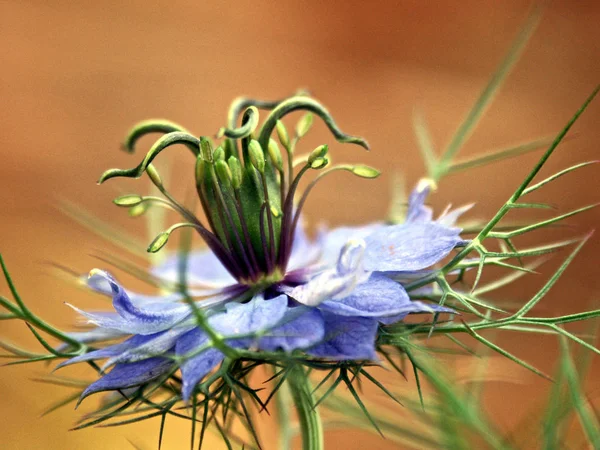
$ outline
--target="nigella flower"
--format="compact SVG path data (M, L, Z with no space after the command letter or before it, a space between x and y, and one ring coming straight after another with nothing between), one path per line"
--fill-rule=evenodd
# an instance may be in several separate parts
M95 329L70 335L83 342L95 343L118 339L122 341L72 358L62 364L105 359L103 370L111 369L85 390L82 397L100 391L137 387L181 369L183 399L189 399L197 385L230 355L229 348L253 352L301 353L304 357L332 361L377 361L376 344L379 326L395 323L414 313L453 312L445 307L411 300L401 283L438 263L464 242L454 222L465 208L444 213L435 221L425 201L432 184L423 179L411 194L404 224L375 224L322 231L314 241L306 236L300 216L305 201L316 180L309 184L300 199L296 195L300 181L308 171L325 169L329 164L327 146L322 146L294 162L295 143L307 132L313 116L304 117L291 140L279 119L293 110L308 109L322 118L339 141L367 146L364 140L343 134L320 103L302 95L274 104L256 102L259 107L272 110L257 135L258 113L256 106L249 106L243 115L241 127L234 128L239 112L253 102L239 101L230 113L230 125L218 134L227 138L216 149L207 137L196 138L171 122L145 123L134 129L128 143L130 148L143 133L160 131L166 134L155 143L141 164L132 170L107 170L100 182L117 176L140 177L145 171L167 200L131 195L116 199L117 204L133 208L161 201L179 212L187 220L158 235L148 250L155 252L165 245L172 230L186 225L196 229L208 249L174 257L152 269L152 276L184 287L165 295L147 296L128 291L105 271L93 270L88 283L92 289L112 296L114 312L85 312L73 306ZM152 161L166 147L179 143L186 145L196 157L195 175L197 191L206 217L207 226L168 193ZM320 173L317 180L334 171L345 170L364 178L374 178L380 173L366 166L336 165ZM287 155L287 165L272 135L275 128ZM295 176L293 169L297 162L301 167Z

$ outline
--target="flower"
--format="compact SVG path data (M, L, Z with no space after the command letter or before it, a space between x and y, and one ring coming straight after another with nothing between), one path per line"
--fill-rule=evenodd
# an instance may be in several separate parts
M166 242L172 230L180 226L193 226L208 245L208 249L175 256L152 269L152 275L165 282L177 283L185 279L186 289L152 297L126 291L109 273L96 269L91 272L88 284L91 289L112 296L114 312L87 312L71 306L97 328L70 335L86 344L126 338L122 341L66 360L61 366L84 361L106 359L103 369L112 369L84 391L82 398L96 392L136 387L181 370L183 399L189 399L197 385L227 357L229 348L253 352L300 352L308 357L337 361L377 360L376 344L379 327L403 320L409 313L454 312L446 307L411 300L401 282L432 267L464 243L454 222L467 208L447 211L435 221L425 201L433 183L423 179L411 194L404 224L377 223L359 227L345 227L321 232L316 240L308 239L299 216L311 183L298 203L294 200L299 180L308 170L320 170L328 165L327 146L319 146L305 160L297 176L293 177L291 162L293 147L279 120L283 114L301 106L316 112L324 119L339 140L367 146L363 140L342 134L322 107L312 99L294 97L275 106L256 140L250 138L257 111L253 106L247 109L240 128L221 131L229 139L215 150L208 138L197 138L175 129L158 140L139 167L126 171L114 169L105 173L100 182L115 176L140 176L144 171L178 211L190 222L176 225L156 238L148 250L157 252ZM210 230L168 194L151 160L171 143L183 143L191 147L196 157L196 187L210 225ZM341 165L325 171L346 170L368 179L379 173L364 166ZM269 134L276 127L291 163L285 172L280 150ZM140 196L124 196L115 203L133 208L146 200ZM243 165L238 158L235 138L242 138ZM305 133L306 124L297 126L296 140Z

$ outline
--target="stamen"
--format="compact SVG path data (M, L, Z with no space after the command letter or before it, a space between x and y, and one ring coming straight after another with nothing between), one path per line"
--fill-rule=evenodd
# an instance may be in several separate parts
M291 184L283 208L283 216L281 228L280 243L280 249L277 262L277 265L284 271L289 255L287 255L288 240L291 240L292 236L290 233L291 227L291 218L293 207L293 198L298 186L300 180L306 171L310 169L310 165L306 164L299 172Z
M213 233L206 229L200 221L196 218L194 214L174 199L165 188L158 173L151 163L146 168L146 172L153 183L158 189L167 199L176 211L180 213L185 219L194 224L196 229L209 247L217 257L223 264L226 269L237 279L241 272L235 261L231 256L228 251Z
M330 174L337 171L348 171L362 178L366 178L371 179L379 176L380 172L375 169L368 166L360 165L339 165L333 167L318 175L306 188L302 195L295 212L290 232L293 237L300 217L301 212L310 192L321 179Z
M265 234L264 219L263 212L265 212L267 205L266 203L263 203L260 210L259 220L259 224L261 241L263 249L263 253L265 257L267 273L271 272L273 268L273 262L269 251L267 247L266 235Z

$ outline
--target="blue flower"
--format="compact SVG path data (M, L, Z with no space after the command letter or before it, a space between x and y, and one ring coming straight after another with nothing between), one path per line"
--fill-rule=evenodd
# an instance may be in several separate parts
M356 228L344 227L321 233L316 242L308 239L301 225L296 228L285 273L278 279L257 285L240 282L210 249L189 254L186 277L196 306L206 318L209 326L232 348L271 352L277 351L288 352L301 351L312 357L330 360L377 360L376 342L379 325L398 322L411 313L453 312L447 308L412 300L398 280L419 273L442 260L463 243L459 229L454 226L455 219L467 208L446 212L434 222L431 212L424 204L430 184L420 183L410 197L406 221L398 225L374 224ZM183 377L182 398L189 399L196 385L225 359L226 355L213 345L209 336L197 323L195 315L180 293L150 296L128 292L108 273L94 269L87 284L94 290L112 296L114 312L86 312L71 306L97 328L71 336L89 343L126 338L121 342L72 358L60 366L86 361L105 359L104 369L112 369L86 389L82 397L101 391L131 388L167 376L179 368ZM152 274L166 281L177 281L180 276L177 256L152 269Z
M133 128L125 145L130 151L141 136L156 132L166 133L154 143L141 163L132 169L110 169L101 176L100 183L115 177L138 178L146 174L167 200L130 194L116 199L115 204L143 213L149 204L157 203L175 210L186 220L159 234L147 249L156 253L166 244L172 231L183 226L192 227L207 244L207 249L186 255L184 265L180 254L153 268L150 274L166 282L185 285L183 291L150 296L127 292L109 273L94 269L88 282L90 289L112 296L114 312L87 312L71 306L96 328L70 336L85 343L118 342L72 358L62 365L104 359L105 375L86 389L83 397L99 391L131 388L171 376L178 369L182 374L182 398L189 399L197 385L224 360L242 355L258 358L291 352L301 357L331 361L352 361L377 360L378 328L403 320L410 313L453 312L448 308L411 300L401 281L421 276L463 243L454 221L466 208L445 212L436 221L425 202L431 188L431 181L422 180L410 196L405 222L397 225L377 223L359 227L344 227L322 232L315 241L307 238L300 215L308 194L318 181L332 172L346 171L364 179L376 178L380 172L367 166L344 164L329 166L328 147L322 144L307 155L294 158L295 146L313 121L305 118L296 127L296 136L291 140L281 120L289 112L305 109L321 117L338 141L369 148L365 140L342 133L322 104L302 94L275 104L260 102L261 108L273 109L258 130L258 109L254 106L244 107L234 101L227 128L222 128L217 137L226 137L215 149L210 138L193 136L174 123L146 121ZM195 155L195 185L207 221L202 221L169 194L152 162L160 153L173 144L183 144ZM295 194L307 173L320 172L299 197ZM288 158L284 159L272 135L275 130ZM241 113L241 127L236 125Z

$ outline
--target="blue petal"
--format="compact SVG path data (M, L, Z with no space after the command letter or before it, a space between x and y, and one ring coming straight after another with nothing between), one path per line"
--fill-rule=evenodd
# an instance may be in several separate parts
M290 291L288 295L300 303L307 306L316 306L326 300L337 298L342 298L350 294L354 290L355 286L367 280L370 274L364 270L362 262L365 250L365 243L361 240L350 240L344 246L338 257L337 263L334 268L328 269L317 275L311 279L305 284L297 286Z
M138 306L132 303L124 289L107 273L99 270L95 270L91 273L102 277L110 284L113 294L113 305L119 316L100 313L88 313L69 305L97 326L116 330L131 334L151 334L171 328L189 316L190 312L189 306L179 303L166 303L163 307L151 309Z
M261 295L257 295L250 302L243 304L239 304L231 303L227 305L227 312L212 316L209 320L210 325L218 332L227 337L232 337L238 335L252 334L261 331L266 331L279 323L282 319L287 309L288 299L286 295L281 295L273 299L265 300Z
M410 223L385 227L374 232L365 239L367 246L364 261L364 269L370 271L410 271L424 269L436 263L449 254L456 245L463 242L459 235L461 229L455 228L450 228L434 223Z
M323 340L325 331L324 319L320 311L314 308L294 307L296 308L289 308L282 320L283 324L274 328L265 336L260 338L258 346L261 350L270 351L282 350L286 352L290 352L296 349L304 349Z
M305 232L303 220L300 219L294 235L290 257L287 266L287 271L293 271L307 267L315 263L319 258L321 254L321 245L311 242Z
M156 311L158 312L172 309L174 304L180 306L185 297L179 292L174 292L158 295L147 295L128 291L127 295L134 306L149 311ZM187 292L191 298L202 297L211 297L210 301L219 303L220 298L228 298L244 291L247 287L237 284L223 288L199 289L191 289ZM111 284L106 277L100 276L87 277L85 281L86 285L96 292L113 297ZM203 307L208 303L206 298L200 306Z
M118 354L111 355L110 359L103 365L102 369L118 363L133 362L157 356L161 356L174 347L179 337L193 328L188 326L183 328L174 328L151 336L153 338L139 342L138 345L133 345Z
M65 333L66 335L81 343L87 343L85 344L107 341L125 336L130 334L111 329L96 328L88 331L72 332ZM61 344L56 347L57 351L61 352L69 348L70 344Z
M338 259L341 251L346 243L352 239L363 239L374 232L386 226L379 223L369 224L369 225L354 227L341 227L333 229L329 231L322 231L318 239L322 248L321 261L325 264L334 264Z
M57 366L57 369L72 364L81 362L107 358L115 357L131 349L147 343L163 333L158 333L153 335L136 335L120 343L106 347L77 356L63 362Z
M422 179L411 193L409 197L408 208L405 223L421 223L430 222L432 218L432 211L430 207L425 206L425 201L429 194L431 189L431 181L426 179Z
M337 316L329 313L324 313L325 325L325 337L323 342L307 350L308 353L314 356L337 360L376 360L375 342L378 325L378 321L370 318Z
M472 208L474 204L468 204L461 207L443 212L440 216L436 221L437 223L448 226L454 226L459 217L466 212Z
M247 346L252 342L252 338L244 336L251 334L270 330L282 320L287 308L288 298L284 294L272 299L266 300L260 295L256 295L250 302L243 304L231 303L226 305L228 311L211 316L208 320L209 324L214 330L227 338L227 344L233 347ZM196 384L200 381L216 366L223 360L224 356L222 352L214 348L208 348L198 355L191 358L184 362L181 367L183 378L182 394L184 399L188 400ZM201 330L197 328L181 336L175 345L177 356L183 356L201 348L209 343L208 336ZM243 334L244 338L230 339Z
M371 317L375 318L396 315L405 312L411 312L412 304L407 293L400 284L380 274L372 274L370 278L365 282L356 286L349 296L336 300L326 300L319 305L319 309L341 316L354 316Z
M222 362L224 358L224 354L220 351L214 348L209 348L200 354L185 361L180 367L182 374L183 383L182 388L182 394L184 401L189 399L197 383L201 381L212 369ZM209 343L208 336L201 330L197 328L192 330L180 337L176 344L175 349L177 356L182 357L189 354L205 345Z
M117 390L142 385L157 378L166 373L174 367L174 362L169 359L160 357L156 357L132 363L120 364L116 365L109 373L87 387L82 394L80 400L94 393L109 390Z
M186 275L188 283L205 285L218 287L237 283L234 278L225 268L211 250L203 250L190 253L187 262L188 271ZM179 267L179 255L173 255L160 265L152 270L152 274L167 281L175 282L179 282L180 278Z

